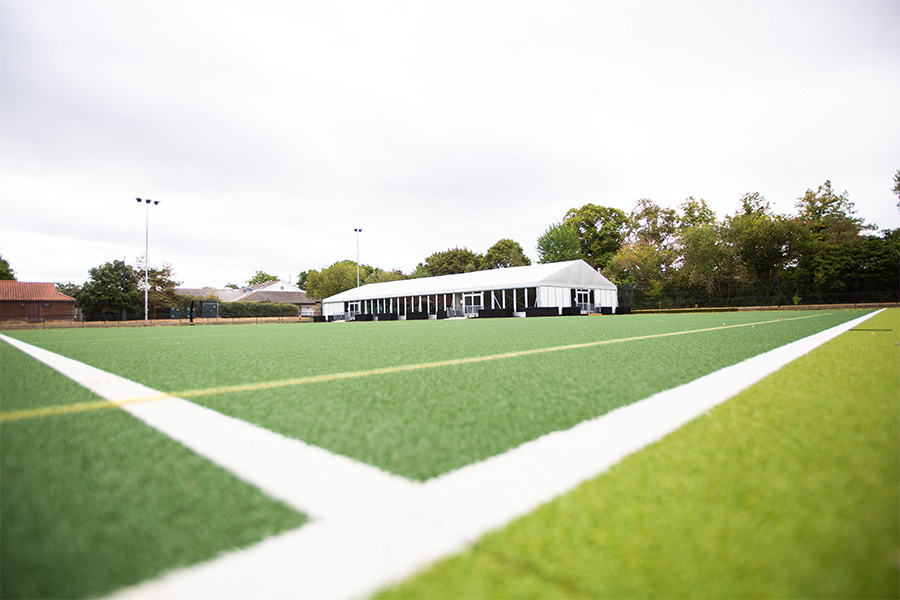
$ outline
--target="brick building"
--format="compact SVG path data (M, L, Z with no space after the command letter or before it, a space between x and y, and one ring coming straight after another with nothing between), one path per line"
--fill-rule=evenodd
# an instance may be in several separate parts
M0 280L0 322L6 323L16 321L30 322L34 323L53 320L60 321L74 321L75 309L75 299L57 291L54 283L40 283L22 282L11 280Z

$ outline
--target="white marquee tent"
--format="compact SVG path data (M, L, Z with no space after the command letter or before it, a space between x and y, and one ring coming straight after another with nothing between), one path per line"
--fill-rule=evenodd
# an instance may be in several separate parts
M361 315L375 315L381 318L438 318L447 316L516 316L597 312L612 312L618 306L617 287L582 260L505 268L433 277L367 284L324 299L322 305L322 315L330 319L351 319Z

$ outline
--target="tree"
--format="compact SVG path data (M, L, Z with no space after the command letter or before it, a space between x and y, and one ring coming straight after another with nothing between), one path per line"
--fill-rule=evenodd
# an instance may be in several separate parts
M559 222L550 225L544 233L537 240L536 248L539 258L538 263L548 263L582 259L581 244L578 232L574 227Z
M899 200L900 200L900 169L895 173L894 180L894 186L892 190ZM900 201L898 202L898 210L900 210Z
M174 273L171 264L165 262L162 267L150 267L148 273L149 282L148 301L148 305L151 315L162 310L183 305L183 298L175 290L182 283L173 280ZM143 280L139 284L139 289L143 291Z
M367 276L363 282L366 284L402 280L404 277L401 271L396 269L388 271L383 270L379 268L374 268L371 273Z
M681 230L689 229L698 226L715 224L716 220L715 213L702 198L698 200L690 196L680 206L682 214L678 221L678 228Z
M731 282L735 276L737 261L733 246L725 241L723 226L714 223L702 223L683 228L679 235L679 243L682 254L680 273L690 284L702 288L711 299L713 291L720 289L722 284Z
M504 238L495 243L486 253L483 258L481 264L483 269L491 269L530 265L531 261L525 254L520 244L510 239Z
M633 241L624 244L614 256L609 267L612 276L617 283L634 285L636 296L644 299L658 301L663 297L665 289L666 279L665 265L667 260L657 247L643 242Z
M306 293L311 298L320 300L355 287L357 282L357 266L354 261L344 260L335 263L321 271L313 270L309 271L307 277ZM362 266L360 266L360 279L364 281L365 274Z
M10 266L7 260L2 257L2 254L0 254L0 280L16 280L15 272Z
M305 290L307 284L309 271L301 271L297 278L297 287Z
M58 282L56 285L56 290L61 293L76 299L76 306L81 306L79 301L82 290L83 284L77 284L73 282Z
M279 276L271 275L258 269L253 277L250 278L247 283L252 286L252 285L275 281L279 280Z
M612 258L611 271L617 281L634 283L637 297L656 301L661 300L668 283L672 281L677 273L676 264L678 256L675 246L678 218L674 209L664 208L647 199L640 199L627 218L627 234L626 241Z
M809 188L803 196L796 201L799 223L811 232L815 241L833 244L855 240L863 230L874 228L865 224L863 219L852 216L855 214L854 205L847 196L847 192L838 195L834 192L830 181L826 180L815 192Z
M580 241L582 257L595 268L605 269L610 266L612 258L621 247L625 238L625 230L628 220L624 212L618 209L600 206L592 204L587 204L579 208L571 208L564 217L563 224L575 228Z
M476 271L482 270L482 256L467 249L458 247L441 252L435 252L427 258L424 263L424 267L431 276L439 276L443 275Z
M662 208L651 200L647 199L640 199L628 217L627 232L627 239L632 242L642 243L654 246L661 250L669 250L675 243L679 220L676 211L670 208Z
M79 300L85 313L98 317L107 318L125 318L128 312L138 313L142 307L143 295L138 286L140 275L130 266L121 261L115 260L89 270L89 280L83 285Z
M874 236L861 236L854 241L826 246L819 257L816 281L830 291L839 292L844 291L887 292L895 293L898 283L898 261L900 261L900 229L885 231L882 237ZM885 300L893 300L889 295Z
M408 277L410 279L422 278L427 277L431 277L432 275L425 266L423 263L419 263L414 270Z
M742 210L726 220L727 238L734 246L735 252L750 275L763 285L770 287L779 273L789 265L797 262L806 243L803 229L798 223L783 216L773 214L764 198L756 193L744 195L741 199Z

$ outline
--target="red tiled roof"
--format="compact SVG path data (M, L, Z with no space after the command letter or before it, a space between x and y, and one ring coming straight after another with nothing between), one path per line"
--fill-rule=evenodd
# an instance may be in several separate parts
M54 283L38 283L22 282L11 280L0 280L0 301L39 301L43 302L56 301L70 301L74 303L75 299L67 295L57 292Z

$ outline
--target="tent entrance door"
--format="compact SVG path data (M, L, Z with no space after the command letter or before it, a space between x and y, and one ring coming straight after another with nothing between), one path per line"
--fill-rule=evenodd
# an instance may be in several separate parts
M484 308L484 301L483 292L476 293L463 293L463 306L466 317L477 317L478 311Z
M575 295L576 305L582 312L586 313L590 313L591 306L590 299L590 290L582 290L577 290Z

